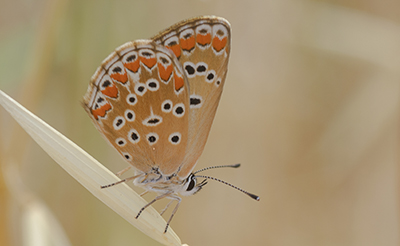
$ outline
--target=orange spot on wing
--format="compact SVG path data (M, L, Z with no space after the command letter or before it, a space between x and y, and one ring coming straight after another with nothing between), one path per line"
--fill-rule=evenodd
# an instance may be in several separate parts
M218 52L220 51L226 46L227 42L227 37L224 37L221 41L221 39L218 38L220 37L214 37L212 44L214 49Z
M122 74L118 73L114 73L110 75L111 78L121 83L125 84L128 80L127 74L125 73Z
M174 76L174 80L175 90L178 91L184 86L184 81L183 77L180 76L175 73Z
M128 62L123 65L129 70L135 73L137 72L140 66L139 59L138 59L133 62Z
M164 81L168 81L168 80L170 77L173 70L173 68L172 64L166 67L166 68L160 63L158 63L159 74L161 79Z
M105 116L107 112L107 111L111 109L111 105L108 103L106 104L101 107L97 109L92 109L91 112L95 119L98 120L99 115L101 117L105 117Z
M156 58L148 58L141 56L140 58L141 62L147 66L148 68L152 68L156 63L156 61L157 63Z
M211 35L212 34L208 33L204 35L202 34L197 34L196 39L197 39L197 43L198 43L203 46L211 43Z
M103 95L105 95L112 98L117 98L118 94L118 89L114 83L112 86L108 86L108 87L101 91Z
M181 48L184 50L185 50L189 51L193 49L195 45L195 40L194 36L192 36L187 39L180 39Z
M180 58L181 54L181 49L179 45L180 44L175 44L177 45L169 46L165 46L172 51L173 51L173 52L178 59Z

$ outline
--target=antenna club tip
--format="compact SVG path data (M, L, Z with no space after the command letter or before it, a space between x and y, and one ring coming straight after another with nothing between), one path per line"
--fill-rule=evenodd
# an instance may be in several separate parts
M231 167L237 168L241 166L241 164L239 163L234 165Z
M252 194L249 193L248 195L252 198L257 201L260 201L260 197L256 195Z

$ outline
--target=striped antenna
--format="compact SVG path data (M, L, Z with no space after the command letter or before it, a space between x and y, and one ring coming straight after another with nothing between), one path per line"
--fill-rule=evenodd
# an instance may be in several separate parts
M235 164L231 165L224 165L207 167L199 170L193 173L194 177L198 177L201 178L214 180L222 183L240 191L254 199L258 201L260 200L260 197L254 194L248 192L240 188L220 179L208 176L200 175L194 175L197 173L207 170L217 168L223 168L227 167L236 168L240 167L240 164Z
M207 170L211 169L220 168L225 168L227 167L236 168L240 167L241 164L234 164L232 165L225 165L213 166L204 168L197 171L192 174L194 174Z

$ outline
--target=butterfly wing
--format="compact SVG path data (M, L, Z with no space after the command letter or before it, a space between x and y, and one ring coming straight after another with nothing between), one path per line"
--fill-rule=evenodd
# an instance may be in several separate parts
M92 78L87 92L84 98L84 107L97 128L115 149L132 165L143 172L147 173L157 167L163 174L168 175L175 173L185 157L187 151L189 110L189 92L188 83L181 65L173 54L164 47L156 44L151 40L138 40L133 42L129 42L121 46L105 59Z
M222 92L226 76L231 44L230 25L227 20L219 17L209 16L204 16L180 22L152 38L157 44L165 46L173 52L183 67L188 78L190 98L189 127L188 149L185 155L184 161L177 176L186 177L191 172L204 149Z

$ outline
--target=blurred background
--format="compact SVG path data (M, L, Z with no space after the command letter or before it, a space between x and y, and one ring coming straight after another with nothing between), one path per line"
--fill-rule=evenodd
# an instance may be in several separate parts
M207 174L223 179L260 196L261 200L257 202L224 185L210 181L201 193L185 198L171 225L183 242L191 246L204 245L399 245L399 131L400 31L400 0L356 0L328 1L295 0L245 1L237 0L169 1L155 0L117 1L45 0L0 0L0 88L38 116L72 140L115 173L128 165L101 137L80 104L91 77L103 59L118 46L130 40L148 38L180 20L201 15L217 15L228 19L232 26L232 49L228 74L221 102L204 152L196 169L212 165L242 163L241 169L210 170ZM53 238L47 245L161 245L140 232L94 197L41 150L5 111L0 107L0 245L34 245L32 235L48 234ZM29 232L38 225L49 225L48 231ZM154 207L160 210L166 204L161 202Z

